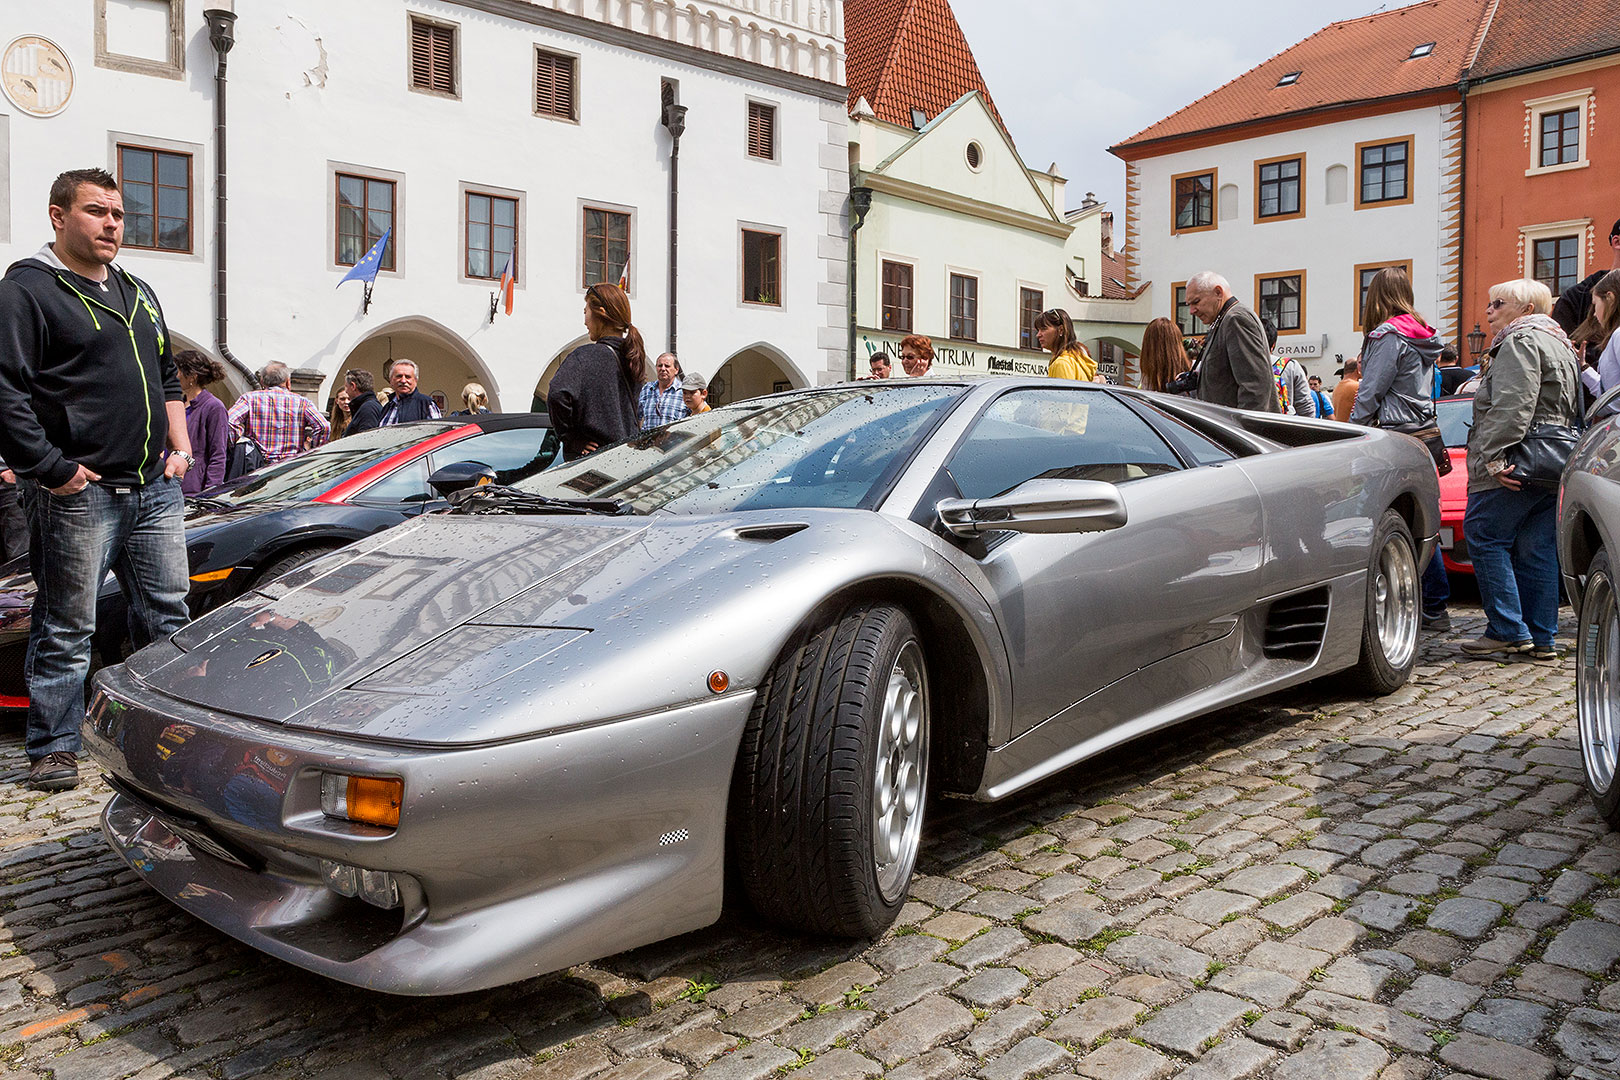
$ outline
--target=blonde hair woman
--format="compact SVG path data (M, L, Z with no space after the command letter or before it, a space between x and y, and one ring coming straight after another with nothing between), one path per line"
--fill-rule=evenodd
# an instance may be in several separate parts
M461 399L465 407L464 410L459 411L454 415L473 415L490 412L488 405L488 395L482 385L476 382L469 382L464 387L461 393Z

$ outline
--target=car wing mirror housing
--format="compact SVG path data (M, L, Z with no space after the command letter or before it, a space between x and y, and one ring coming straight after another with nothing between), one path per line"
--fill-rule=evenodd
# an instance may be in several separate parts
M472 487L487 485L496 481L496 471L491 467L478 461L464 461L448 464L436 470L428 479L429 486L442 497L448 497L451 493Z
M1083 533L1109 531L1127 524L1127 509L1116 485L1093 480L1033 479L1000 496L978 500L950 499L941 501L936 508L941 526L955 536L970 537L985 533L1005 531L1024 533Z

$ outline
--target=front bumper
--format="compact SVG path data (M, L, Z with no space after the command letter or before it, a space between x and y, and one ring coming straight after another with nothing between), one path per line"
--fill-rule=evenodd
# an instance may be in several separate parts
M727 794L737 747L754 694L741 692L657 713L512 742L446 750L361 743L213 713L158 695L117 667L101 673L84 737L90 754L109 773L117 792L102 816L109 843L149 885L193 915L266 953L339 981L391 993L421 995L459 993L517 981L709 925L720 915ZM388 830L328 818L319 811L319 776L324 772L402 777L405 791L398 829ZM319 870L321 859L395 875L404 906L385 910L327 889Z

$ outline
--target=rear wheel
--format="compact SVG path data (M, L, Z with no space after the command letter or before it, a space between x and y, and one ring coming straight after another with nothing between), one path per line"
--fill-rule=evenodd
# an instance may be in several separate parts
M1421 614L1421 584L1416 562L1416 546L1404 519L1394 510L1385 510L1375 530L1368 569L1365 618L1359 662L1348 675L1351 685L1364 692L1377 695L1392 693L1406 682L1415 663Z
M1620 784L1615 781L1620 765L1620 706L1615 695L1620 692L1620 611L1617 607L1615 583L1608 553L1600 551L1590 564L1578 619L1576 683L1579 741L1587 787L1597 809L1613 828L1620 828Z
M917 858L925 803L929 746L930 706L925 661L914 622L896 606L861 604L816 629L778 659L760 692L746 727L733 783L729 854L751 905L763 916L791 929L853 937L872 937L892 923L904 901Z

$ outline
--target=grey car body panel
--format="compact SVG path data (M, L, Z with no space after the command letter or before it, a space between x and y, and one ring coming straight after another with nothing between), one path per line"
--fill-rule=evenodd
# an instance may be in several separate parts
M985 405L1012 386L1052 387L1046 380L989 380L966 387L872 510L764 509L704 516L427 516L316 561L229 604L101 675L86 746L126 789L106 814L108 838L146 880L201 918L264 950L338 979L400 993L442 993L496 985L699 927L718 916L730 771L755 690L794 635L858 597L925 597L983 686L983 707L948 713L956 742L978 742L982 764L962 792L997 799L1142 732L1354 664L1360 645L1370 540L1379 514L1404 496L1420 541L1438 533L1438 486L1422 446L1404 437L1280 417L1255 422L1229 411L1164 401L1178 415L1233 425L1234 460L1120 484L1128 521L1119 530L1074 536L1025 534L957 541L929 516L944 466ZM320 772L403 777L405 795L397 830L326 819L319 804ZM1268 601L1308 587L1327 591L1331 612L1321 647L1308 662L1260 655ZM387 935L319 883L319 859L404 874L407 908ZM189 848L187 822L266 860L259 877ZM708 686L718 670L731 688L718 696Z
M1559 563L1566 591L1576 611L1580 609L1584 588L1585 566L1600 547L1608 551L1612 563L1620 554L1620 478L1620 416L1612 416L1593 423L1577 445L1563 474L1559 496L1558 551ZM1588 538L1587 524L1598 534L1594 545Z

